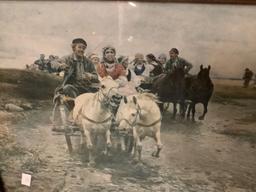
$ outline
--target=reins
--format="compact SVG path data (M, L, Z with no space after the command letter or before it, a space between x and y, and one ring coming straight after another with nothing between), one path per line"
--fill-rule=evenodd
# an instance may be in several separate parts
M131 127L134 127L136 125L136 121L139 114L140 114L141 110L138 104L138 107L136 111L136 115L133 122L132 123L128 122L130 121L124 118L119 121L120 124L123 120L124 121Z

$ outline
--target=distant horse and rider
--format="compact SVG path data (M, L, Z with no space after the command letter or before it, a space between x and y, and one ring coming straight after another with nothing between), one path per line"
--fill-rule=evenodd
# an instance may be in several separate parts
M199 120L203 120L207 111L208 103L212 95L214 87L209 75L211 67L204 68L201 64L199 73L196 75L190 75L185 77L184 71L180 68L176 68L171 72L163 75L157 79L153 83L152 89L151 91L157 95L162 103L158 104L162 112L163 110L163 103L167 102L173 103L173 118L175 118L177 111L177 104L180 104L181 116L184 117L188 106L187 118L190 118L190 114L192 110L192 120L195 121L195 107L197 103L202 103L204 107L203 115L199 117Z

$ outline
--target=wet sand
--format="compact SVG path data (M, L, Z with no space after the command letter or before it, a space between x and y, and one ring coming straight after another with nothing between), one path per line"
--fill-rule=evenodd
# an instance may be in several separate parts
M216 103L211 103L205 120L195 122L176 120L171 120L171 112L165 113L162 124L162 140L164 147L158 159L152 157L151 153L155 148L153 139L148 138L143 141L143 164L133 164L130 157L119 154L107 159L102 158L93 169L81 161L79 154L69 155L63 135L52 134L49 118L51 107L46 107L32 114L27 118L14 125L9 125L9 132L13 134L14 143L6 145L1 154L1 167L8 191L25 192L29 191L38 192L61 191L72 192L93 191L106 192L110 191L114 192L124 191L131 192L135 191L142 192L158 191L173 192L249 192L256 191L256 152L255 148L256 140L256 121L255 117L256 111L256 100L238 100L231 103L222 104ZM21 186L20 181L22 171L32 175L31 187ZM202 111L199 105L196 110ZM78 138L73 138L74 143Z

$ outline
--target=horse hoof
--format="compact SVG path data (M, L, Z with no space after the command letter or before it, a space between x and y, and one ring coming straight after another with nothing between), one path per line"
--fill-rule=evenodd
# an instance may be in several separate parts
M105 156L107 155L107 151L105 150L100 153Z
M199 120L204 120L204 117L199 117Z
M138 164L139 162L139 160L137 159L132 159L131 164Z
M160 157L158 153L157 155L157 152L153 152L152 154L152 158L153 157L159 158Z
M88 167L95 167L96 163L93 161L89 161L91 162L88 162L87 166L88 164Z
M137 161L139 162L136 164L137 169L139 167L140 168L141 166L141 169L144 165L145 164L141 161Z
M112 146L112 144L111 143L107 143L107 147L109 150Z

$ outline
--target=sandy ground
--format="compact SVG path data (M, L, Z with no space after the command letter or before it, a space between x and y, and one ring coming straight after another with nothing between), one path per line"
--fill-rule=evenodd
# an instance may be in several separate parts
M155 142L149 138L143 142L143 164L133 164L127 156L119 154L107 159L101 158L94 169L81 162L78 153L70 156L65 143L64 136L52 133L49 118L51 108L47 107L36 110L29 114L28 118L21 118L18 124L5 124L6 134L13 141L5 144L0 153L0 166L8 191L23 192L55 192L59 191L74 192L118 192L122 191L133 192L148 192L152 191L159 192L250 192L256 191L256 152L255 148L256 140L256 100L239 100L222 104L210 102L209 111L204 121L193 123L188 121L172 120L170 111L164 115L162 126L162 139L164 146L159 159L151 157ZM32 175L32 182L30 187L21 185L21 173L28 173ZM77 137L73 137L72 141L76 144ZM200 106L197 111L201 111Z

